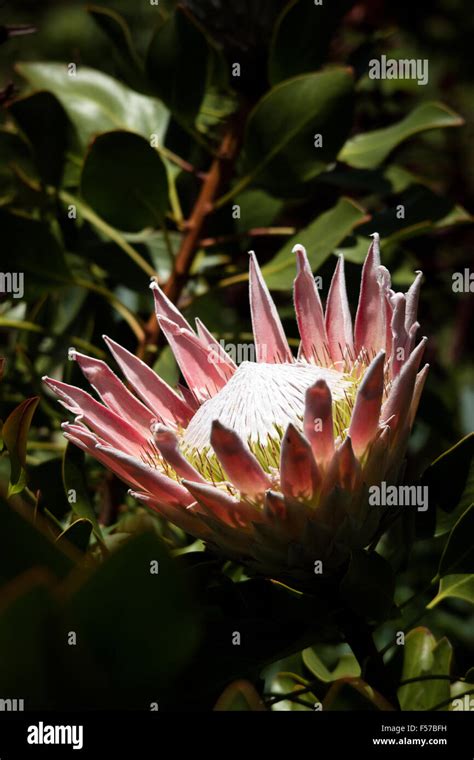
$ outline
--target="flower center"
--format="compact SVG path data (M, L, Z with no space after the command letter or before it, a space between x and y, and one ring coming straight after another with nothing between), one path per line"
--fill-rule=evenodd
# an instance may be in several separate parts
M255 453L275 443L279 444L289 422L302 429L306 390L319 379L324 379L328 384L335 404L353 396L355 385L353 378L338 371L304 363L271 364L243 361L224 387L213 397L202 404L183 433L182 446L187 455L192 454L192 450L202 451L210 448L211 425L215 419L237 433Z

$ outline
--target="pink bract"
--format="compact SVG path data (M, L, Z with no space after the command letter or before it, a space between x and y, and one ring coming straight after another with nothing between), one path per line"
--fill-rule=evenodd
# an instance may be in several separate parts
M173 352L187 387L171 388L145 363L105 335L104 339L127 382L126 387L104 362L71 350L70 357L76 361L100 400L76 387L49 377L44 380L75 419L62 425L65 437L101 462L129 485L132 496L227 558L243 562L253 570L280 579L311 578L316 560L323 560L325 571L334 571L347 559L350 549L367 547L383 526L384 508L369 505L368 488L376 483L397 483L428 367L420 368L426 337L416 344L418 299L422 276L419 272L406 295L392 291L390 274L380 263L378 234L374 234L362 272L359 300L353 327L346 291L343 257L339 257L324 310L304 247L295 245L297 272L294 284L295 313L301 338L296 358L293 354L253 251L250 255L250 305L257 361L237 364L198 319L195 331L154 281L152 285L157 318Z

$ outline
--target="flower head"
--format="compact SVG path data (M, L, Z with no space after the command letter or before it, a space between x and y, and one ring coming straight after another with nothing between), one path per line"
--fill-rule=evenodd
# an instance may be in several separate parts
M104 464L130 486L130 493L153 510L223 554L271 577L308 579L318 559L330 571L342 566L351 549L368 546L380 529L383 510L369 505L368 488L383 481L396 483L429 365L419 371L426 338L416 344L420 272L406 294L393 292L389 273L380 263L378 234L374 234L363 268L358 307L353 328L346 292L343 257L338 259L324 311L304 248L295 245L297 272L294 284L294 303L301 341L295 358L253 252L250 256L250 305L257 361L237 365L198 319L195 331L154 281L152 287L158 321L172 349L187 387L171 388L146 364L107 336L103 336L127 383L127 388L105 363L70 349L70 358L76 361L101 401L80 389L51 378L44 380L76 420L63 423L64 436Z

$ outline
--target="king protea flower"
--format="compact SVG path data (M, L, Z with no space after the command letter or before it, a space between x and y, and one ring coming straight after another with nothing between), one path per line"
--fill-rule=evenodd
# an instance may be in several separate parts
M406 294L393 292L389 272L380 263L378 234L374 234L363 268L358 307L353 328L346 292L343 257L338 258L324 312L304 247L295 245L297 272L294 284L294 303L301 340L296 358L292 354L276 309L264 281L254 253L250 252L250 305L257 361L237 365L199 319L195 331L153 280L152 287L158 322L168 341L187 385L173 389L141 360L105 335L104 339L128 384L124 385L106 363L70 349L70 358L76 361L101 401L83 390L51 378L44 380L76 420L63 423L65 437L101 462L130 486L132 496L220 553L270 577L307 579L314 571L315 561L322 560L325 573L334 571L346 561L351 549L367 547L379 533L383 509L369 505L368 488L377 483L396 484L429 365L418 371L427 338L416 343L418 298L422 275L420 271Z

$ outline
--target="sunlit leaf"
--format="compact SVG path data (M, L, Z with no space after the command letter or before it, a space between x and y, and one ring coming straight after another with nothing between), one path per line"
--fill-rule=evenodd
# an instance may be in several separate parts
M156 135L159 143L163 140L169 122L169 112L157 99L139 94L107 75L94 69L79 65L75 75L70 75L66 64L56 63L20 63L16 65L20 74L25 77L33 88L48 90L58 98L75 127L83 149L93 136L109 130L127 130L138 133L149 140L152 134Z
M26 454L28 435L33 415L39 402L39 397L33 397L24 401L12 411L3 424L2 435L4 444L8 450L10 457L11 471L10 475L9 496L23 490L25 482L25 474L24 469L26 461Z
M268 92L258 103L248 119L244 145L244 169L260 185L283 197L301 190L301 184L311 180L326 168L334 160L352 125L353 79L350 69L339 67L317 73L305 74L282 82ZM316 135L321 135L322 146L317 139Z
M431 129L445 127L460 126L464 123L461 117L442 103L426 102L418 106L408 115L399 122L391 126L358 135L348 140L338 156L339 160L358 168L374 168L384 161L391 151L402 142L415 134Z
M405 639L403 668L401 680L415 679L422 676L430 676L434 675L449 676L452 656L452 647L448 640L444 638L437 642L434 636L427 628L420 627L410 631ZM428 710L450 696L450 687L448 678L423 680L401 686L397 692L402 710Z
M299 243L306 247L311 267L314 271L318 269L343 239L356 227L368 218L365 211L353 201L343 196L334 207L325 212L287 241L273 259L262 267L263 274L269 288L279 290L287 290L291 289L295 273L295 254L291 252L295 244Z
M441 579L438 593L431 602L427 605L429 609L434 607L447 598L451 598L460 599L474 604L474 574L454 574L452 575L447 575Z

